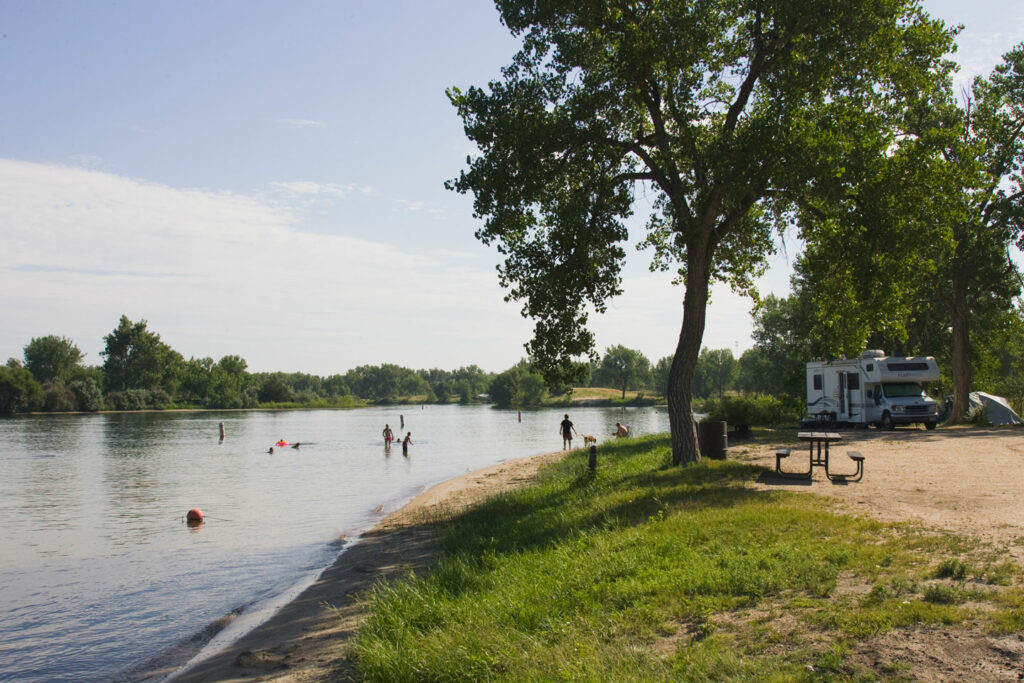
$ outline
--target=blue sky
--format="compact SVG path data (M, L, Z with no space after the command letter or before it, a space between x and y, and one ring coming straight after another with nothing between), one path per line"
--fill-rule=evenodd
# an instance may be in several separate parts
M443 181L458 174L472 148L443 92L447 86L481 85L496 77L518 47L488 1L419 2L206 0L192 1L0 0L0 298L0 358L19 357L30 338L53 333L74 339L90 363L99 363L102 340L122 315L142 319L185 357L242 355L254 370L296 370L328 375L362 364L396 363L416 368L477 365L502 370L521 358L532 327L502 296L494 271L498 255L475 241L470 199L444 190ZM681 290L646 270L647 254L631 255L622 296L594 324L599 350L616 343L639 349L653 361L673 351L681 320ZM968 3L932 0L924 5L932 14L967 26L960 40L961 80L990 70L1002 54L1024 38L1024 6L990 0ZM704 344L740 352L750 345L749 303L722 289L714 292ZM788 264L782 256L762 282L763 292L787 293Z

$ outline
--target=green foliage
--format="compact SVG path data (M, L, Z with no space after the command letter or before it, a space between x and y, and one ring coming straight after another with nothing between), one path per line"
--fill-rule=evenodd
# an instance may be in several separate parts
M517 406L528 407L534 407L542 404L547 394L547 386L542 376L533 369L528 360L522 360L515 366L495 376L488 387L487 391L492 402L499 407L506 408Z
M942 561L935 570L935 576L938 578L952 578L961 581L966 579L971 570L970 567L959 558L950 558Z
M275 373L268 375L263 381L259 393L259 399L261 403L286 403L295 401L296 393L294 389L286 383L282 377L283 373Z
M69 387L60 383L51 383L43 386L44 401L43 409L49 412L69 412L78 410L78 404L75 395Z
M586 328L590 311L604 312L608 299L620 293L621 269L630 235L626 223L636 208L635 193L643 192L650 210L641 244L653 251L653 267L675 271L686 288L677 360L668 391L677 461L694 460L697 450L689 414L694 371L704 332L706 306L712 281L728 282L736 291L751 293L773 247L772 233L790 226L799 208L834 201L861 176L873 177L877 169L859 158L878 158L895 144L906 106L917 102L945 78L950 66L940 58L951 49L953 32L927 17L912 0L858 3L824 0L812 6L790 2L754 6L730 1L635 3L532 2L500 0L501 22L524 41L513 61L488 88L450 89L447 94L480 152L447 188L474 195L474 213L483 223L476 236L500 251L499 280L536 325L527 351L548 380L563 379L577 357L593 357L593 334Z
M24 348L25 367L30 371L38 382L44 385L56 382L65 383L70 380L76 368L80 366L83 357L82 353L72 341L64 337L50 335L32 339Z
M705 348L701 350L694 374L694 393L696 397L705 398L716 394L720 399L725 392L733 387L738 376L739 366L730 349L722 349L712 350Z
M107 393L106 398L106 402L110 409L122 411L134 411L147 409L150 405L150 392L144 389L126 389L122 391L112 391Z
M703 403L703 411L707 415L706 419L716 421L726 421L730 426L748 425L767 426L790 425L798 424L804 413L803 401L769 395L736 396L727 396L720 399L709 399Z
M521 394L521 405L535 407L542 404L547 394L547 388L542 376L536 373L528 373L523 376L519 382L519 386Z
M905 136L867 161L878 170L846 189L843 201L821 206L801 217L803 233L814 236L798 265L800 285L814 310L812 336L828 344L829 355L854 354L865 348L927 347L925 352L942 357L952 380L955 420L963 417L969 391L974 388L975 361L983 368L974 347L995 332L1020 291L1021 277L1007 253L1010 246L1020 243L1024 221L1020 170L1024 157L1024 50L1024 43L1007 53L988 78L978 77L964 93L955 92L948 79L940 88L924 92L904 120Z
M78 410L89 412L95 412L103 409L103 398L102 391L99 384L91 377L86 377L83 379L78 379L71 382L69 387L75 397Z
M667 396L668 389L669 377L673 360L673 356L667 356L662 358L653 366L651 374L652 378L651 386L660 396Z
M924 600L930 603L942 605L952 605L964 602L962 591L953 586L943 583L936 583L925 586L924 593Z
M625 399L627 390L640 389L650 384L650 362L640 351L634 350L621 345L616 345L607 348L593 374L592 382L599 386L617 387L622 393L621 399Z
M123 392L130 389L151 390L159 388L170 393L176 392L180 374L184 366L184 361L180 354L163 342L158 334L149 331L145 319L133 324L126 316L121 316L118 326L111 333L104 337L105 349L101 354L104 359L103 369L107 390Z
M748 488L765 470L731 461L708 461L686 468L670 468L670 439L662 435L603 445L597 474L588 473L586 462L572 455L543 470L532 485L505 492L473 508L437 521L445 542L442 558L433 570L377 584L370 593L370 613L352 649L360 680L808 680L807 666L845 680L875 680L878 672L859 672L849 642L862 636L923 624L957 625L973 615L955 603L967 594L956 590L954 603L934 601L940 591L907 579L906 571L927 562L946 546L903 528L831 513L823 498ZM1017 621L1024 600L1009 594L1000 601L994 628L1008 628ZM845 584L860 582L873 587L859 601L836 589L840 576ZM792 629L794 621L808 625L807 634ZM745 620L750 612L767 616ZM978 593L973 600L993 600Z
M740 388L745 391L758 393L785 394L801 397L805 395L805 363L824 353L823 345L817 343L811 331L810 292L803 296L805 290L798 290L793 296L782 298L770 295L762 299L755 310L752 337L756 345L740 359L741 373Z
M34 411L42 408L44 404L44 397L42 387L29 370L22 367L17 363L8 362L7 366L0 367L0 414L9 414Z
M972 405L967 411L964 417L965 421L976 426L989 426L990 422L984 405Z

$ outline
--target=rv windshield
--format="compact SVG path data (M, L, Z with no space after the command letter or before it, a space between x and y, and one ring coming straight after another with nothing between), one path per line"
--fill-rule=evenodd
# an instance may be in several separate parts
M924 395L923 388L919 384L911 382L902 382L900 383L887 383L883 385L885 396L889 398L910 397L919 397Z

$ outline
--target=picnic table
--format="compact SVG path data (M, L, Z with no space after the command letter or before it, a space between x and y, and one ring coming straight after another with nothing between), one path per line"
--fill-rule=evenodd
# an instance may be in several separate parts
M781 448L776 451L776 473L784 478L803 479L812 479L813 467L823 467L828 479L832 481L859 481L863 475L863 457L859 452L853 451L847 453L857 466L856 472L849 474L842 474L829 471L829 445L842 440L842 436L836 432L812 431L802 431L797 434L798 439L809 444L809 466L807 472L786 472L781 469L781 461L792 453L789 449Z

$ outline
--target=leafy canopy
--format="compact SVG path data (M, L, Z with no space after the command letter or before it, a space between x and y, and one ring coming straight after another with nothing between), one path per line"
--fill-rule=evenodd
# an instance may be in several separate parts
M498 268L500 281L536 325L528 353L549 376L564 371L575 357L593 352L593 337L586 327L589 311L604 312L606 300L620 292L627 224L641 193L650 208L643 244L653 250L654 268L675 269L693 303L686 310L693 337L687 341L691 374L700 344L708 283L718 279L748 293L773 247L772 230L786 226L809 193L839 192L843 177L857 169L858 151L873 156L893 143L889 121L911 93L929 89L932 75L948 68L940 57L951 48L952 33L907 0L721 0L641 2L618 0L572 2L500 0L496 3L506 27L524 40L522 49L489 87L452 88L448 93L480 153L448 188L475 194L475 214L484 221L477 238L496 247L505 260Z

